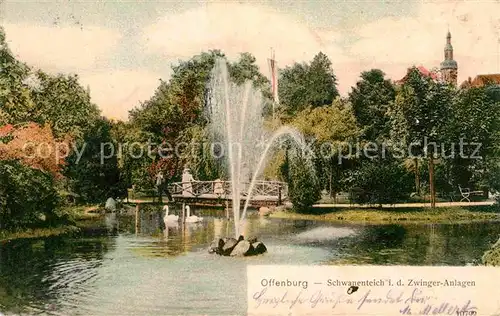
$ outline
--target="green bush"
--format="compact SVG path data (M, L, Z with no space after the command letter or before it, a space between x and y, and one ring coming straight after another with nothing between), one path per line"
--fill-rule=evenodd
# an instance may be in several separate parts
M380 160L368 160L364 161L359 168L352 173L351 185L352 200L357 203L375 205L377 204L394 203L407 199L413 190L414 184L414 179L400 164L390 159L382 159Z
M482 257L482 261L484 265L491 266L500 266L500 238L491 248L491 249L485 252Z
M295 210L302 211L306 211L317 201L321 198L321 187L313 165L312 161L300 154L297 154L290 158L289 162L290 164L290 168L283 168L283 170L288 170L288 180L289 192L288 194L290 199L293 204Z
M52 224L58 217L53 213L58 203L58 195L54 185L54 180L52 176L41 171L24 166L16 162L6 161L0 161L0 227L3 228L23 227L32 226L43 221L47 224Z

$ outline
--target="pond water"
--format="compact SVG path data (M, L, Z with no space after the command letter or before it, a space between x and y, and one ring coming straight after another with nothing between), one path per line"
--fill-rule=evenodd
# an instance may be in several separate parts
M480 258L483 252L500 236L500 226L496 223L477 223L454 225L386 225L382 226L340 225L316 222L253 218L247 220L244 229L245 236L256 236L266 244L269 253L256 257L232 258L208 254L207 246L215 236L232 235L233 222L206 216L204 223L165 228L160 214L143 213L141 217L139 232L135 233L135 218L130 216L115 218L109 215L102 223L109 228L98 234L89 232L80 237L57 237L34 240L17 240L0 245L0 311L5 314L76 315L244 315L246 311L246 266L252 264L292 264L296 265L343 264L404 265L466 265Z

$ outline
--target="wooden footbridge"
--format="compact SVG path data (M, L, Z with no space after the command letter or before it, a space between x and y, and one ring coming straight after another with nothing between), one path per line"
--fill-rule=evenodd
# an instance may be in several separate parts
M176 201L194 204L225 205L225 201L232 201L232 183L229 181L216 180L214 181L200 181L180 182L172 183L167 187L174 200ZM288 196L288 188L286 182L260 180L255 182L251 193L249 205L254 207L272 205L281 205ZM242 183L239 185L240 193L240 200L243 206L248 198L250 187L250 183Z
M232 201L232 183L228 181L217 180L213 181L195 181L185 182L175 182L168 185L167 187L174 203L185 203L190 205L205 206L228 206ZM260 180L255 182L251 193L249 205L251 207L271 206L280 205L288 199L288 187L285 182ZM250 183L242 183L239 185L240 193L240 201L242 207L245 204L248 198L250 187ZM144 203L146 201L141 201L137 199L128 199L132 202ZM167 200L164 194L161 199L166 202ZM157 201L158 195L153 199Z

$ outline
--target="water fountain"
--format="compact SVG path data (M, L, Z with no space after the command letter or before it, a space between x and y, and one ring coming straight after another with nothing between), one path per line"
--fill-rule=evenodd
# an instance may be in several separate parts
M255 185L265 166L266 161L273 149L280 145L279 140L292 139L297 148L302 149L306 148L302 135L295 129L285 126L271 133L265 131L263 112L265 101L260 90L256 89L250 80L241 86L231 82L225 59L218 59L212 71L206 106L210 123L209 125L214 142L220 144L225 151L223 156L226 160L231 184L232 202L236 238L240 237L240 228L245 218ZM240 209L242 186L246 181L250 181L243 210Z

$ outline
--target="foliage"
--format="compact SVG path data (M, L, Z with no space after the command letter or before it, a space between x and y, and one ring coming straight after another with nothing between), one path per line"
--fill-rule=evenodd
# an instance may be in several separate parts
M32 99L37 107L33 114L33 119L42 124L49 124L57 138L68 135L75 139L81 139L92 123L100 118L100 112L96 105L91 103L89 94L78 82L79 79L77 75L65 75L61 74L54 76L37 70L36 77L38 84L36 89L32 89Z
M364 137L371 141L380 140L380 138L386 138L389 136L390 124L387 114L388 107L395 99L396 94L395 89L391 81L385 78L385 74L381 70L375 69L361 73L361 80L357 82L355 87L352 88L348 98L351 103L357 123L364 128Z
M429 148L424 148L424 142L426 138L428 143L445 143L448 141L446 132L448 127L453 97L453 91L451 87L447 85L434 82L431 78L423 76L415 67L409 71L406 82L397 91L395 102L391 106L389 110L389 114L391 118L391 136L395 143L399 143L399 139L406 147L413 143L419 143L415 152L422 154Z
M438 146L451 143L447 132L450 122L450 114L454 97L453 87L443 83L436 82L429 77L423 76L417 68L413 67L409 72L403 85L397 89L395 102L391 104L388 113L391 119L391 128L390 132L392 143L405 149L405 154L412 147L411 158L426 158L429 163L429 181L432 205L434 206L435 197L434 180L434 159L447 152Z
M316 108L309 107L297 114L290 124L298 129L311 143L316 156L315 167L320 179L322 189L326 187L333 196L343 188L344 170L348 169L351 163L343 158L348 156L351 151L350 144L356 141L361 134L361 131L358 126L349 103L337 98L331 106L327 106Z
M500 238L495 244L491 246L491 248L484 253L482 257L482 263L487 266L500 266Z
M44 215L46 220L49 224L54 218L53 213L58 201L57 193L54 188L54 181L52 176L40 170L31 168L23 165L15 161L0 160L0 225L2 229L37 224Z
M137 133L132 137L136 141L144 143L150 141L157 144L161 144L170 149L172 154L166 157L157 151L151 156L135 162L129 162L130 169L129 174L135 173L134 183L141 182L143 187L149 186L153 183L152 179L157 172L161 171L168 177L167 181L179 179L185 164L190 164L195 170L195 175L202 179L207 178L221 177L223 171L220 166L209 158L209 148L198 148L197 140L208 141L207 134L203 131L206 124L206 119L204 115L204 107L208 91L207 86L215 61L219 58L224 58L224 54L217 50L195 56L187 61L181 61L178 66L173 67L173 74L169 82L161 81L159 86L152 98L144 103L137 109L130 112L130 119L132 127ZM242 53L238 61L232 63L228 62L228 69L232 80L238 84L251 80L257 88L261 89L264 95L270 97L268 81L258 70L255 57L247 53ZM134 170L140 168L148 167L148 174L144 174L141 170ZM145 176L150 179L138 179ZM189 144L186 148L185 144Z
M182 162L182 166L189 166L189 167L196 180L214 180L220 178L228 178L224 176L226 172L224 168L222 159L217 159L215 154L215 148L212 148L208 133L201 127L195 126L185 130L181 136L180 141L188 145L185 150L185 154L181 158Z
M311 161L306 157L304 153L298 151L294 151L289 160L290 165L289 170L288 194L295 210L304 211L310 208L314 203L320 199L321 195L321 190L319 180L316 175L314 168L311 164Z
M387 203L394 203L408 198L412 190L413 185L411 177L402 166L392 159L378 159L371 161L364 161L359 168L352 172L351 187L354 202L363 204L380 205Z
M489 171L489 161L496 156L496 147L500 142L498 131L500 131L500 101L496 101L492 99L487 87L471 88L460 91L453 105L451 116L453 120L449 125L448 131L449 135L448 137L458 143L461 141L466 145L461 147L461 152L456 152L452 163L454 168L451 176L455 181L457 185L470 186L471 182L479 184Z
M0 130L0 147L0 160L15 160L26 166L48 172L55 176L60 176L61 167L65 164L64 158L69 154L70 148L70 140L66 139L58 142L53 136L51 128L47 125L42 127L34 123L30 123L22 126L14 127L11 125L4 125Z
M330 105L335 98L339 95L337 88L337 79L333 72L331 62L324 53L320 52L314 58L310 64L302 63L304 64L295 63L292 67L287 67L281 71L278 84L279 98L286 112L291 113L296 113L302 110L308 106L316 107L326 105Z
M6 37L2 27L0 25L0 126L7 124L14 124L29 121L35 109L35 103L31 100L29 86L25 84L25 80L28 76L30 71L29 67L16 59L8 47L6 41Z
M101 119L92 124L81 142L77 143L78 151L74 151L68 159L69 164L64 173L69 179L69 191L77 194L80 201L88 203L100 202L108 197L116 197L125 195L125 188L121 186L120 177L117 160L117 144L110 138L111 124L108 120Z

